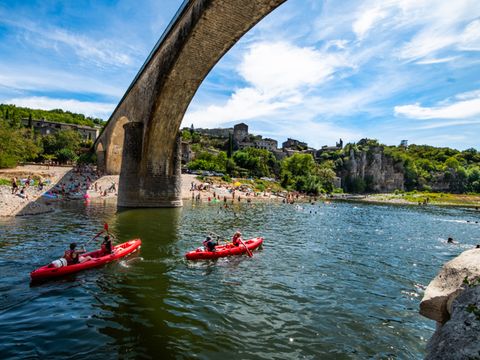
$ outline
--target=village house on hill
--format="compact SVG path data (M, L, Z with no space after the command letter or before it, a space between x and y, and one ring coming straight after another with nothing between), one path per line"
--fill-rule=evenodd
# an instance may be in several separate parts
M99 129L87 126L75 124L63 123L48 121L44 119L36 120L31 119L27 118L22 118L22 124L23 126L32 128L35 132L43 136L51 134L63 130L72 130L76 131L81 135L83 140L90 140L95 141L99 133Z
M239 149L252 148L263 149L271 151L276 151L278 147L278 143L276 140L269 138L264 138L260 135L255 136L248 133L248 125L241 123L234 126L233 137L235 147Z
M319 150L309 147L307 143L291 138L282 143L282 147L278 149L278 141L271 138L265 138L261 135L250 134L248 125L244 123L238 123L233 128L195 129L194 131L200 134L208 136L227 140L231 135L232 137L234 150L241 150L249 148L263 149L272 152L278 160L291 156L297 153L302 154L311 154L315 159L319 159L322 152L335 151L343 148L343 141L342 139L333 146L324 146ZM187 163L195 158L195 154L192 150L189 142L182 141L182 162ZM193 124L190 130L193 131Z

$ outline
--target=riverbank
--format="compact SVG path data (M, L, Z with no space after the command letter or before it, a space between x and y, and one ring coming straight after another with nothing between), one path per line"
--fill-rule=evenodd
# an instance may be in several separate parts
M429 193L431 192L412 192L410 193L402 193L396 194L392 193L388 194L371 194L360 196L339 196L338 199L372 203L394 204L403 205L424 205L447 206L468 207L480 209L480 194L471 195L465 194Z
M40 165L28 165L17 167L13 169L0 169L0 216L8 216L31 215L53 211L55 202L76 200L91 201L98 199L111 199L116 202L118 188L119 176L115 175L102 176L92 167L60 167ZM276 201L285 201L286 192L281 196L277 195L279 190L278 184L272 183L267 183L264 191L255 190L256 183L251 180L239 179L234 179L232 183L228 183L218 178L199 179L196 175L182 174L182 184L181 189L182 199L206 202L222 202L228 204L243 202ZM404 205L428 205L469 207L480 209L480 195L454 194L422 192L410 192L408 193L373 194L365 195L337 194L327 199L362 202ZM312 202L323 198L289 194L288 202ZM16 177L20 189L12 194L11 180ZM26 185L27 179L31 179L31 185ZM20 193L23 188L23 194Z
M99 199L109 199L117 201L119 176L115 175L102 176L92 167L61 167L38 165L17 166L13 169L0 169L0 216L10 216L33 215L53 211L56 203L64 201L95 201ZM194 175L182 174L182 199L209 202L241 202L274 201L284 199L268 191L260 192L252 191L247 185L235 186L236 182L232 185L215 179L201 180ZM17 178L19 189L13 193L11 183L13 178Z

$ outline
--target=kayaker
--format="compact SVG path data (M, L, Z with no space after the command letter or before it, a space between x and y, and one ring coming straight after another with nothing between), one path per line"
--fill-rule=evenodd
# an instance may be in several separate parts
M242 235L240 231L236 231L232 238L232 242L234 246L240 246L242 243L243 239L241 238L241 234Z
M207 236L205 240L204 239L203 244L208 251L216 251L215 246L218 245L218 242L214 241L211 236Z
M67 265L71 265L85 262L91 258L90 256L86 257L80 255L86 252L85 250L75 250L77 245L76 243L71 243L70 245L70 249L65 251L64 256L64 257L67 261Z
M112 252L112 241L110 236L108 235L106 235L101 245L101 247L104 255L105 254L111 254Z

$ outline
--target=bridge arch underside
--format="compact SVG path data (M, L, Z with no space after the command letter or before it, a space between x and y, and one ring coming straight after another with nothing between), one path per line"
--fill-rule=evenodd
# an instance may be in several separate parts
M119 206L136 207L170 207L181 206L181 186L179 129L186 110L201 83L220 58L250 29L265 16L286 0L246 0L240 2L236 0L191 0L154 53L131 89L122 101L117 110L132 112L139 123L125 125L125 141L119 188ZM107 152L107 168L110 159L116 156L116 148L111 146L117 142L112 140Z
M105 166L104 171L107 174L112 175L116 175L120 174L121 167L122 161L122 155L124 143L124 125L130 121L126 116L121 116L118 120L114 122L113 126L109 130L110 134L108 138L108 142L105 153L104 158L104 162Z
M102 142L98 142L98 143L95 147L95 153L97 161L97 165L98 169L102 172L105 172L106 165L105 160L105 148Z

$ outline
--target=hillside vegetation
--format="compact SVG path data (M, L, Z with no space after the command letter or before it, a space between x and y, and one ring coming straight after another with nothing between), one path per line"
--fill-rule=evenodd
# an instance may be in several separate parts
M37 162L46 161L54 161L59 163L63 163L79 161L94 161L94 155L89 152L93 144L91 140L83 140L80 134L73 130L64 130L43 136L35 133L32 129L22 126L21 119L26 118L38 119L43 118L51 121L92 126L96 124L102 124L104 120L90 118L83 115L59 110L48 111L31 109L2 104L0 107L0 168L9 168L17 166L21 162L33 161Z
M353 193L369 193L376 192L377 185L374 178L365 175L359 176L354 170L353 162L363 158L364 173L368 173L369 168L375 166L375 159L386 159L393 169L391 173L400 174L402 181L398 189L389 190L424 191L435 190L454 193L480 193L480 153L474 148L461 151L448 148L439 148L427 145L393 146L386 146L373 139L363 139L356 143L349 143L342 149L322 152L317 160L311 154L297 153L290 157L279 160L268 150L250 148L233 151L231 140L213 138L184 128L182 135L184 140L191 143L191 147L196 156L187 166L190 170L205 170L223 173L229 176L258 178L265 177L276 178L285 189L315 194L342 190L334 188L335 177L340 177L343 190ZM380 174L384 182L389 182L388 174Z
M60 109L48 110L32 109L25 107L18 107L14 105L0 104L0 118L8 121L13 126L21 124L21 119L28 118L36 120L44 119L50 121L58 122L62 123L75 124L93 127L97 125L104 125L105 123L102 119L90 117L86 117L85 115L62 110Z

